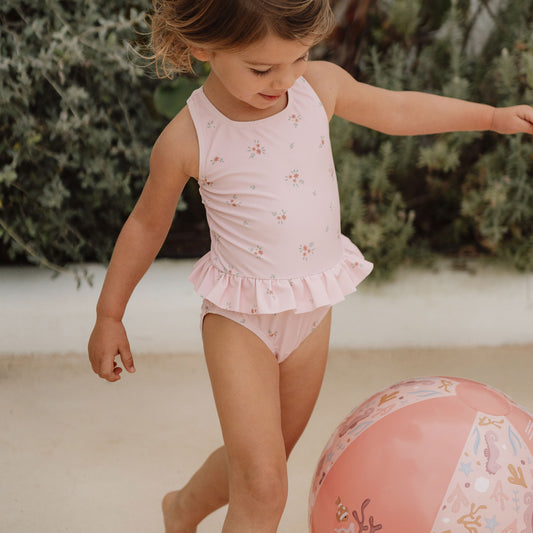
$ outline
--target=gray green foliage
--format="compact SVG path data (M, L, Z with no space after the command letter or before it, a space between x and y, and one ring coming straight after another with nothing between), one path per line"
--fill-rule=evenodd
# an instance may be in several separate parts
M192 79L185 77L179 77L179 78L161 83L157 88L154 94L154 103L157 111L167 118L171 119L186 105L186 101L193 91L200 86L196 79Z
M408 138L390 137L336 120L332 129L338 167L344 228L377 265L376 272L385 275L407 260L418 260L430 253L487 255L506 259L520 269L533 270L533 149L530 138L521 135L504 137L491 133L459 133ZM533 3L529 0L488 1L464 0L425 2L418 0L379 0L370 4L366 28L359 43L358 60L355 65L345 64L359 80L394 90L416 90L503 106L525 103L533 104ZM330 59L334 59L337 42L331 48Z
M151 146L161 125L151 110L153 91L157 83L144 72L129 43L139 38L139 32L147 31L143 15L150 4L148 0L131 0L126 3L114 0L5 0L0 6L0 260L15 261L23 257L35 262L58 266L70 262L107 259L120 227L131 208L146 177Z
M166 79L159 84L154 93L154 104L157 111L166 118L171 119L186 105L186 101L193 91L201 86L206 80L209 70L209 65L206 63L202 63L195 61L193 67L196 73L190 77L183 76L170 80Z
M0 262L27 259L54 267L75 261L107 261L112 245L146 178L151 147L166 120L172 117L198 82L185 79L161 82L139 65L139 59L131 49L129 42L143 40L145 10L150 9L151 0L6 0L0 3ZM376 265L374 277L391 272L406 260L416 261L436 253L489 255L507 260L522 270L533 270L533 147L528 137L465 133L420 137L390 137L334 119L332 132L341 196L343 229ZM359 80L395 90L408 89L452 96L501 106L533 102L533 3L529 0L375 0L334 0L335 5L344 5L344 18L325 53L328 59L342 62ZM196 189L189 186L177 220L193 219L196 226L188 234L197 236L202 210ZM364 29L354 37L349 17L361 12L355 6L367 5Z

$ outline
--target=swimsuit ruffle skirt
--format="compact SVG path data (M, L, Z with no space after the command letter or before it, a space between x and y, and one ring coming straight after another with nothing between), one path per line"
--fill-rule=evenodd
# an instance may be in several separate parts
M252 314L271 314L291 310L301 313L340 302L371 272L372 266L354 244L340 232L340 207L337 183L329 137L329 123L324 109L317 95L304 78L299 78L289 91L287 107L282 111L265 119L248 122L236 122L229 119L214 107L201 89L196 90L187 101L194 122L200 147L199 178L200 193L204 204L211 235L211 250L196 263L189 278L200 296L222 308Z

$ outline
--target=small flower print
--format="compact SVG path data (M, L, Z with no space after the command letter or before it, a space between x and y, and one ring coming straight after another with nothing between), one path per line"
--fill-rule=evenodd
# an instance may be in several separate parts
M275 298L275 294L273 290L271 289L266 289L266 295L272 297L274 300Z
M211 164L213 165L217 164L224 163L224 159L219 156L215 156L214 158L210 160Z
M248 147L248 151L250 154L250 158L254 158L257 155L263 155L266 151L264 146L261 145L260 141L256 140L254 140L253 145Z
M302 119L302 116L300 115L295 114L291 114L288 119L289 121L293 123L294 127L298 127L299 124Z
M226 203L234 207L237 207L241 205L241 201L239 200L238 195L234 194L232 198L230 200L226 201Z
M228 302L230 301L226 302L225 306L223 307L227 310L232 310L233 306L232 302Z
M221 235L215 231L213 231L212 234L212 236L216 243L220 243L221 239Z
M320 147L321 149L325 147L326 145L326 140L325 136L321 136L321 140L319 145L319 149Z
M258 308L257 304L254 304L251 309L250 312L252 314L257 314L258 310Z
M268 334L270 338L274 338L278 336L278 331L273 331L270 329L269 328Z
M214 182L206 177L201 177L199 181L200 182L200 186L209 187L213 186Z
M319 325L318 321L314 321L312 325L311 332L315 330L318 326Z
M314 244L312 241L311 243L300 245L299 248L303 260L307 261L309 258L309 256L315 252Z
M249 221L247 220L243 220L243 225L247 227L248 226L250 225Z
M208 129L216 129L216 125L215 121L211 120L210 120L207 125Z
M292 150L294 149L295 145L295 143L293 142L289 144L289 149Z
M261 259L264 257L264 252L262 247L258 246L254 247L256 248L251 248L250 251L256 258Z
M235 271L233 266L228 267L230 268L225 267L223 268L224 272L226 275L238 277L239 275L239 273Z
M305 181L301 178L299 170L295 169L294 169L288 174L290 175L285 176L285 181L292 184L295 187L299 187L299 185L303 185Z
M286 213L286 211L282 209L282 210L274 212L272 212L272 214L275 218L278 224L283 225L287 218Z

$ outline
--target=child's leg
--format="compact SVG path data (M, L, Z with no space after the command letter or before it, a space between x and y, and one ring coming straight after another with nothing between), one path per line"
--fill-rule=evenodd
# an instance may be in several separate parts
M284 440L281 429L281 414L279 392L279 366L268 347L252 332L233 321L221 316L212 314L206 316L203 327L204 349L228 459L229 489L229 506L222 533L275 533L286 501L287 481Z
M304 429L310 416L318 396L324 373L329 343L330 312L308 338L279 367L279 389L281 426L286 456L288 456ZM226 504L229 499L229 488L226 449L222 447L215 451L181 491L170 493L165 499L163 506L168 533L194 533L199 522L213 511ZM228 350L220 350L226 354Z
M196 533L196 527L202 520L215 511L228 503L229 497L227 462L226 451L224 445L213 452L185 486L181 490L168 493L163 500L162 505L166 533Z
M313 333L309 335L291 355L280 364L280 390L282 422L282 427L285 445L288 457L306 427L319 395L326 367L329 343L331 320L331 309Z

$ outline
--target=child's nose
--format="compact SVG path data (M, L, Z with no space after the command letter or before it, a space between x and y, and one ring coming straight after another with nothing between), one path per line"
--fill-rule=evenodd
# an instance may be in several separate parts
M295 81L295 77L292 72L288 71L289 72L280 72L278 76L274 79L272 83L273 89L278 90L287 90L292 87Z

